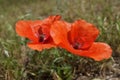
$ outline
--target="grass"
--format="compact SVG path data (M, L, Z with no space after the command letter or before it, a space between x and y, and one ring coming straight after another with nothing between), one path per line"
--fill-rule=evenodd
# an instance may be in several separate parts
M119 6L120 2L119 0L76 0L61 0L35 0L37 1L31 0L19 0L21 1L13 0L6 1L4 0L0 0L0 53L0 79L3 80L44 80L42 79L50 80L54 79L55 80L71 80L76 78L74 77L78 76L78 72L79 73L83 75L88 75L94 72L97 74L92 76L102 78L98 75L104 75L105 71L109 69L112 64L114 64L111 59L99 62L96 62L90 59L88 59L70 54L70 53L60 48L53 48L49 50L45 50L41 52L30 50L26 45L26 39L18 36L15 31L15 23L19 20L23 19L27 20L31 20L42 19L50 15L54 15L57 14L61 15L63 19L67 21L72 22L77 19L85 19L85 20L94 24L98 27L101 33L100 34L97 40L98 41L106 42L107 43L112 47L113 51L113 55L118 55L120 52L120 37L119 39L120 33L120 13L119 9L120 5ZM93 70L92 67L96 67Z

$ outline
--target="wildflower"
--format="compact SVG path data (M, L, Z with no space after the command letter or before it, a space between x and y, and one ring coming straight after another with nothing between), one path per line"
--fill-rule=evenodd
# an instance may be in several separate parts
M64 21L57 21L54 23L53 24L51 28L50 33L53 39L56 44L57 45L65 49L74 54L81 56L92 58L97 61L101 61L100 60L111 58L110 57L112 53L112 50L108 44L100 42L94 42L96 39L99 33L99 30L93 25L83 20L78 20L76 21L68 26L68 23Z
M52 47L55 47L55 45L50 35L50 29L52 24L56 21L60 20L60 16L56 15L57 16L50 16L47 18L43 20L37 20L33 21L29 20L21 20L16 23L16 30L17 34L23 37L25 37L29 39L31 41L26 45L32 49L41 51L42 50L46 48L48 49Z

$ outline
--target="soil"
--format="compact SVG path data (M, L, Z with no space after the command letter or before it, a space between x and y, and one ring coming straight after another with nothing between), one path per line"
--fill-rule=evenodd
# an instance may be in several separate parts
M114 56L113 58L113 62L111 66L110 65L106 66L105 64L104 68L100 69L99 68L95 66L95 67L92 66L90 70L90 66L88 69L87 67L87 71L81 71L77 73L76 72L76 76L74 80L120 80L120 56L116 55L118 56Z

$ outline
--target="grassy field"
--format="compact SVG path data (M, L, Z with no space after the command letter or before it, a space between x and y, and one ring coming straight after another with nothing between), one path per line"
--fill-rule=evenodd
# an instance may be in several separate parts
M98 79L99 80L118 80L118 79L120 75L119 70L120 72L120 17L120 0L25 0L19 0L21 1L15 0L0 0L0 80L96 80L97 77ZM26 45L26 39L21 37L16 34L15 29L15 23L19 20L32 20L43 19L49 16L50 15L57 15L55 14L61 15L63 20L65 20L69 22L73 22L75 20L79 19L83 19L96 25L100 31L100 34L97 40L98 41L105 42L109 44L112 48L113 50L113 55L111 59L99 62L89 59L73 55L66 51L62 49L57 48L53 48L49 50L45 50L41 52L30 50Z

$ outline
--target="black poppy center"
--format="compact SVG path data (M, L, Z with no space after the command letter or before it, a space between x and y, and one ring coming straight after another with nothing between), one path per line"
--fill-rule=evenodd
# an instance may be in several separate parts
M39 37L39 42L44 42L45 35L44 34L40 34Z
M38 31L39 35L39 42L44 42L45 38L45 33L44 35L41 27L40 27Z
M73 48L75 49L79 49L79 42L78 44L77 42L73 44Z
M76 42L72 45L74 49L80 49L82 45L81 43L77 42Z

